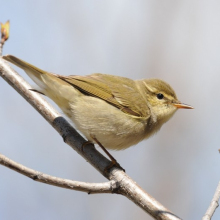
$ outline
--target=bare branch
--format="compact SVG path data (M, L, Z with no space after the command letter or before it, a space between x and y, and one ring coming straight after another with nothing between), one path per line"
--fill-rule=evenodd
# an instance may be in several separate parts
M85 141L65 119L61 116L41 97L36 93L30 91L30 86L0 57L0 75L15 89L46 119L59 133L64 139L66 143L74 149L82 156L102 174L109 179L115 181L118 185L118 190L114 191L116 193L124 195L145 211L150 214L153 218L161 220L179 220L179 218L163 206L152 197L148 194L134 181L126 174L120 169L115 167L111 168L108 172L104 172L106 167L110 164L110 161L108 160L101 154L95 149L93 145L85 147L82 152L81 148Z
M209 207L204 216L202 219L203 220L210 220L212 217L215 211L219 205L218 200L219 202L220 196L220 181L219 183L216 190L212 200Z
M101 193L113 193L116 189L116 184L114 180L109 181L104 183L88 183L76 181L65 179L60 178L48 175L24 166L16 162L1 154L0 155L0 164L4 165L4 166L9 168L26 176L36 181L56 186L73 190L81 191L86 192L90 194Z

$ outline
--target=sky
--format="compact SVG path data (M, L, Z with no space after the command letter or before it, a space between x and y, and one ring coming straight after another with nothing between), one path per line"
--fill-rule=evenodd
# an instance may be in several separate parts
M113 155L132 178L151 195L166 207L183 219L201 219L208 207L220 179L220 155L218 151L220 138L220 105L219 98L220 66L220 2L216 0L207 1L191 0L181 1L137 0L106 1L96 0L43 0L34 1L22 0L8 0L1 3L0 22L6 22L9 18L11 26L10 37L3 49L3 55L12 54L44 70L64 75L87 75L93 73L106 73L135 79L150 78L159 78L169 83L174 89L181 102L194 106L195 110L180 110L162 128L156 135L124 151L110 151ZM107 181L94 168L69 147L49 124L11 87L4 80L0 78L0 130L1 138L0 153L30 168L58 177L87 182L102 182ZM123 220L142 219L152 219L149 215L123 196L106 194L92 195L60 188L36 182L0 165L0 219L55 219L109 220L115 218ZM30 84L35 85L22 70L13 66ZM220 209L217 209L212 220L220 220ZM55 103L54 107L60 111Z

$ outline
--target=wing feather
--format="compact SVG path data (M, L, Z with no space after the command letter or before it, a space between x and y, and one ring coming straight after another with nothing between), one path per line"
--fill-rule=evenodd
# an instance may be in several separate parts
M133 116L140 117L145 117L149 116L149 109L145 99L143 97L138 90L137 86L134 80L123 77L116 76L104 74L94 74L86 76L67 76L69 77L61 76L57 76L67 82L80 91L84 94L96 97L102 99L118 108L122 111Z

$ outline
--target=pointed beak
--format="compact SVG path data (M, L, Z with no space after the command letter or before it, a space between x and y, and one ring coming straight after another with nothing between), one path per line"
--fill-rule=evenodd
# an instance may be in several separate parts
M178 108L189 109L195 109L191 106L186 104L180 103L174 103L173 105Z

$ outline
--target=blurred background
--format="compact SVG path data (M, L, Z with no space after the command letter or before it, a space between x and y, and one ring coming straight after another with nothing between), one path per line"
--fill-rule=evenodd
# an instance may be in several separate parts
M8 0L1 3L0 21L4 23L10 18L11 28L10 37L3 49L3 54L13 54L47 71L65 75L85 75L97 72L129 77L133 79L150 78L160 78L169 83L175 90L180 100L195 107L195 110L179 110L169 122L165 124L157 135L125 151L110 151L132 178L151 195L177 215L184 219L201 219L209 205L220 178L220 156L218 152L220 139L220 102L219 93L220 71L220 1L214 0L208 1L190 0L182 1L168 0L164 1L156 0L105 0L40 0L36 1L20 0ZM13 160L31 168L54 176L86 182L102 182L107 181L96 170L68 146L51 126L12 88L4 80L0 78L0 131L1 137L0 152ZM126 220L141 219L153 219L127 199L118 195L89 195L85 193L63 189L36 182L0 165L0 219L55 219L109 220L114 219ZM214 215L213 220L220 220L220 207ZM21 69L15 68L29 82L33 84Z

